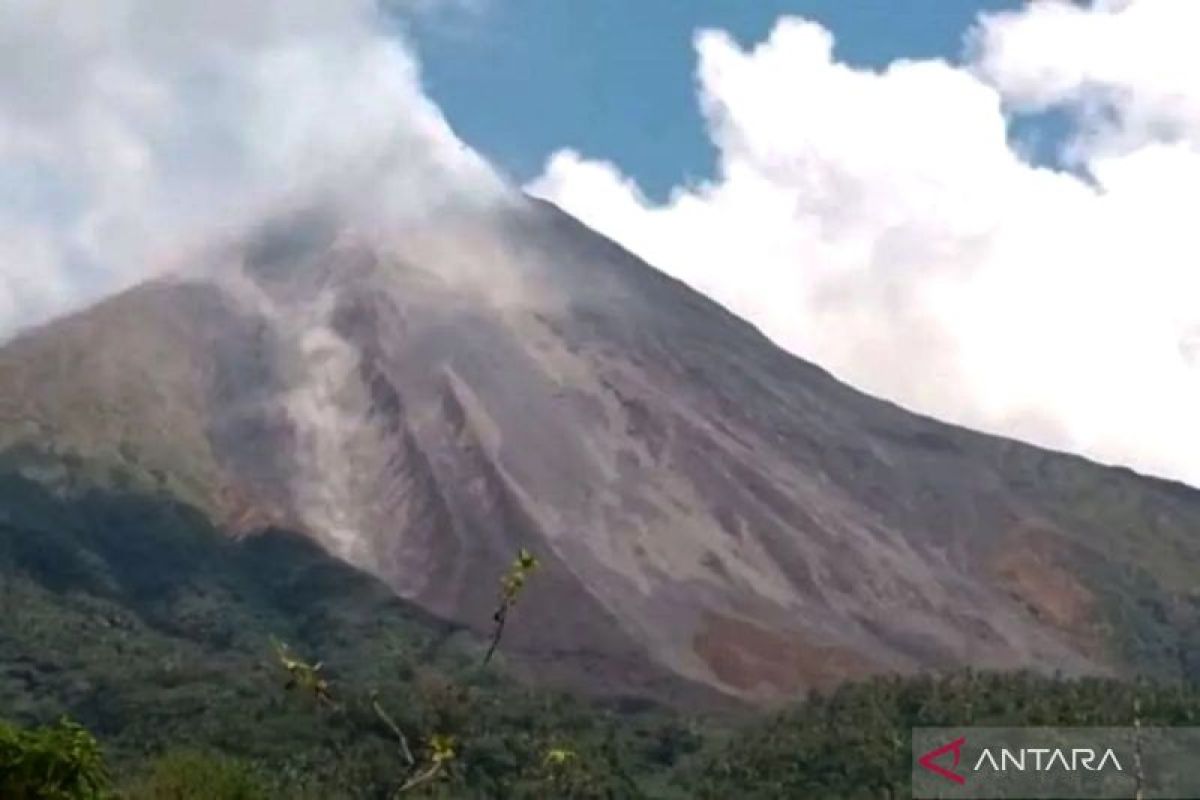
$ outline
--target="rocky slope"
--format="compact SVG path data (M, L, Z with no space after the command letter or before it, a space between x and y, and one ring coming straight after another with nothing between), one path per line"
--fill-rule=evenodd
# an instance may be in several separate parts
M755 329L547 205L530 201L492 215L453 214L379 238L316 209L276 220L237 244L214 248L193 271L149 284L18 338L0 350L0 442L33 478L64 491L63 471L162 490L205 511L233 536L276 525L297 529L436 615L483 630L489 625L497 578L518 545L537 551L547 567L530 589L505 643L539 676L597 690L648 693L688 702L708 690L763 701L868 673L974 665L1088 672L1191 672L1200 565L1200 491L937 423L859 393L773 346Z

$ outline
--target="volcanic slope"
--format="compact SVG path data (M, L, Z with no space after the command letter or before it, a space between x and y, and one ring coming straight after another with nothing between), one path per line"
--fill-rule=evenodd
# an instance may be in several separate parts
M379 236L317 208L282 216L235 243L214 246L195 268L150 283L18 337L0 350L0 447L34 479L61 492L117 481L173 495L237 538L274 526L297 530L438 617L487 631L499 576L520 545L537 552L544 564L505 636L505 650L540 677L598 691L655 695L689 703L687 685L763 702L870 673L976 666L1172 676L1194 673L1200 557L1200 491L936 422L858 392L775 346L751 326L546 203L526 199L499 211L450 213Z

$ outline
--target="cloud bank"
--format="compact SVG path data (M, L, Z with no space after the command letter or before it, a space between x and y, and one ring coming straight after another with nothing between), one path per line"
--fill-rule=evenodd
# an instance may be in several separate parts
M491 169L453 134L437 107L422 93L417 65L394 26L388 27L371 0L268 0L246 3L233 0L117 0L101 3L60 0L8 0L0 5L0 336L142 279L196 246L257 219L272 208L317 197L391 215L420 212L459 194L478 198L500 189ZM393 0L421 14L437 6L432 0Z
M1190 37L1200 26L1200 4L1190 0L1097 0L1090 7L1047 1L978 21L962 62L898 61L881 71L852 68L833 59L830 32L802 19L782 19L766 41L746 51L720 30L696 35L698 98L720 161L714 181L677 188L665 204L650 203L617 167L564 149L551 157L542 175L527 187L754 322L777 342L864 389L942 418L1200 484L1200 191L1200 54ZM1014 117L1048 110L1071 121L1056 168L1034 166L1009 139Z

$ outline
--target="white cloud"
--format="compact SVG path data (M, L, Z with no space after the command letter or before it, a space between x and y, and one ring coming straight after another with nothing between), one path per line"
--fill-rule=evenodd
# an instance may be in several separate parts
M223 227L244 225L270 205L318 194L397 214L423 209L461 188L470 196L490 192L500 185L488 166L459 141L421 89L417 65L393 27L386 29L371 0L269 0L247 3L230 0L116 0L100 4L56 0L8 0L0 5L0 306L0 335L147 276L192 242L203 241ZM401 0L426 13L434 0Z
M554 155L528 191L549 199L762 327L775 341L861 387L937 416L1200 484L1200 226L1193 220L1200 203L1200 55L1189 35L1200 27L1200 4L1190 0L1097 1L1091 8L1056 2L1033 3L1018 12L983 18L971 35L968 62L901 61L877 72L834 62L830 33L802 19L781 19L768 40L746 52L721 31L696 36L701 107L720 157L716 180L675 190L667 203L650 203L616 167L565 150ZM1011 113L1063 109L1075 123L1066 149L1072 171L1039 168L1024 161L1006 142Z

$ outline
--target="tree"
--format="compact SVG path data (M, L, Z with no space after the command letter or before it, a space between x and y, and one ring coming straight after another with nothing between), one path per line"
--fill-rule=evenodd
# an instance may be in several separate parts
M501 589L499 605L493 616L494 628L492 640L483 660L485 666L489 663L500 642L509 612L515 604L529 577L539 566L538 560L527 549L521 548L506 574L501 578Z

